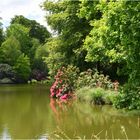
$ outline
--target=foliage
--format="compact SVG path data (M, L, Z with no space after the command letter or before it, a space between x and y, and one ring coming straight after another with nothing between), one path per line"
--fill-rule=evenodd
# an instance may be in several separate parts
M80 12L82 18L84 17L89 20L90 20L89 24L93 27L89 34L84 41L83 47L87 50L86 60L96 63L99 63L100 67L105 66L110 66L115 63L117 71L115 72L119 71L124 75L128 75L128 83L118 98L117 103L118 108L130 108L134 109L139 108L139 103L138 99L139 95L137 90L140 86L140 68L139 70L140 64L140 53L139 40L140 36L139 32L140 26L139 22L140 14L139 15L140 8L140 4L138 1L132 2L134 1L110 1L108 2L104 1L100 1L94 8L90 8L94 2L82 1L81 6ZM102 14L102 18L96 19L90 15L94 13L94 9L95 11L99 10ZM132 100L133 97L133 102Z
M4 40L4 35L2 25L1 21L0 24L0 47L1 45ZM0 17L0 19L1 19L1 18Z
M31 70L30 67L30 62L28 57L23 54L21 54L18 58L13 68L15 70L16 74L16 78L17 82L26 82L29 78Z
M17 59L21 53L20 48L20 44L18 40L13 36L9 36L11 37L7 38L5 42L3 42L0 48L0 63L6 63L12 66L14 65Z
M76 87L77 89L88 86L88 87L92 88L93 87L101 87L105 89L113 89L114 87L113 83L111 81L108 76L104 76L103 74L100 74L96 71L94 72L90 69L86 71L80 73L76 82Z
M0 79L2 79L6 77L10 78L10 79L14 77L14 71L12 67L10 65L6 64L0 64Z
M130 90L129 88L125 88L125 90L122 90L119 95L116 99L114 103L115 107L119 109L124 108L130 110L140 110L140 99L139 101L140 97L140 89L132 89Z
M106 90L100 87L96 87L92 88L88 87L83 87L81 88L77 90L76 89L76 94L78 98L80 101L84 101L88 103L101 105L106 104L113 104L115 100L118 95L118 93L110 90Z
M104 98L105 104L111 105L115 103L116 99L119 95L119 92L110 90L108 90L106 91L107 95L106 93L103 98Z
M103 96L105 93L104 94L104 89L100 88L97 88L97 89L91 92L91 96L92 98L91 99L93 100L94 104L99 104L100 105L105 104L105 102L103 98ZM89 94L90 94L90 93L89 92Z
M52 51L48 51L49 55L49 59L48 57L45 62L49 65L50 73L52 73L52 71L55 71L62 66L71 64L76 66L83 70L84 69L86 69L87 65L87 64L84 60L86 53L86 52L80 49L84 39L90 28L90 26L86 20L84 19L80 19L77 14L77 12L79 9L79 1L64 0L62 1L58 1L54 2L50 1L45 1L43 5L44 10L45 10L50 13L47 17L47 21L50 27L56 32L57 32L58 37L55 37L51 39L47 45L51 46Z
M90 69L84 72L79 73L79 70L75 67L69 65L67 68L63 67L60 69L58 71L55 77L55 81L52 86L50 90L51 92L51 97L61 98L62 96L67 95L72 92L76 90L77 95L79 99L84 100L88 102L94 102L94 104L104 104L106 101L106 104L112 104L112 103L114 100L115 91L111 91L112 88L112 90L115 88L113 83L108 79L108 76L104 76L103 74L98 74L98 72L93 73L92 69L91 71ZM109 89L111 90L106 90Z
M28 19L21 15L17 16L16 15L13 19L12 17L11 24L19 24L29 29L29 35L31 38L35 38L39 40L41 42L39 43L44 43L46 39L50 37L51 36L47 29L42 25L41 25L34 20L32 20Z
M32 77L31 75L32 78L37 80L40 81L46 79L46 71L45 73L42 69L42 71L38 69L34 69L33 71L32 69Z
M31 42L31 38L29 36L29 29L19 24L13 24L9 26L7 30L7 34L8 38L10 36L15 36L15 38L19 41L21 46L21 50L24 54L29 55L30 53L30 49L32 46Z
M47 56L44 55L44 61L47 65L49 70L49 74L52 76L54 76L59 68L61 68L64 64L65 66L66 62L64 54L62 54L61 49L62 45L61 47L61 40L58 39L60 38L53 38L51 39L44 45L42 49L39 50L43 50L44 49L46 53Z
M140 32L139 34L140 26L140 2L136 1L109 1L103 0L99 1L79 0L75 1L71 0L59 0L57 1L45 0L42 6L48 15L46 17L48 24L56 34L52 38L47 30L47 29L35 21L34 20L30 20L22 16L16 16L12 19L11 24L6 31L6 37L4 42L3 30L0 22L0 63L12 66L16 72L16 79L18 76L20 80L26 81L29 77L32 68L32 75L36 74L36 76L41 73L45 74L49 71L50 76L54 76L59 68L61 70L57 73L64 73L56 76L61 79L55 79L56 81L53 88L61 88L64 83L65 89L63 94L74 89L79 89L87 86L91 88L100 87L104 89L111 89L115 88L117 91L117 82L113 84L106 75L109 75L112 80L120 79L123 81L127 82L127 86L123 87L123 90L117 98L115 104L117 108L139 109L139 104L140 71L140 48L139 44ZM92 98L96 98L99 104L103 92L100 88ZM114 100L115 96L110 94L104 97L109 103ZM97 73L86 69L90 69L88 68L97 69ZM81 73L78 75L77 66ZM72 65L76 67L72 67L67 65ZM72 70L76 70L73 73Z
M78 69L76 67L72 66L69 65L69 66L65 68L66 67L61 67L63 68L59 69L55 77L55 81L52 86L50 90L51 92L51 97L56 97L61 99L68 98L73 91L74 89L75 80L77 79L78 73Z
M38 72L42 75L43 72L43 78L46 78L48 71L46 64L42 61L44 61L43 57L46 56L45 49L41 49L45 47L41 47L40 43L44 43L46 39L50 37L50 34L45 27L36 22L37 21L26 19L25 17L21 16L16 16L12 19L11 24L6 30L5 35L6 33L6 38L4 42L2 42L2 44L0 48L0 63L8 64L13 67L15 68L16 66L16 80L20 82L21 81L25 82L30 77L28 76L32 76L35 74L29 75L31 74L24 76L23 72L25 69L26 72L24 73L29 73L26 71L30 71L31 68L32 73L35 71L40 71ZM23 67L23 71L21 69L19 70L19 65L17 69L17 67L18 63L20 63L23 61L22 60L26 63L24 69ZM28 63L26 60L28 59L29 61L29 68L27 68ZM18 70L19 72L22 71L21 74L17 73ZM23 58L24 54L25 56L25 58ZM29 58L26 59L26 56L27 57ZM21 62L17 62L20 61L22 61ZM40 55L35 55L38 54ZM1 25L0 27L1 29Z
M4 79L0 79L0 84L13 84L14 83L11 79L7 78L2 78Z
M36 79L33 79L29 82L28 80L28 83L30 83L34 84L38 82L37 81Z
M29 56L28 56L30 59L32 69L33 69L35 58L36 52L37 50L40 46L39 40L34 38L31 40L32 47L31 47Z
M36 49L34 58L33 69L36 70L40 71L46 74L48 74L48 67L46 63L44 61L44 57L48 57L47 47L44 45L42 46L40 46Z

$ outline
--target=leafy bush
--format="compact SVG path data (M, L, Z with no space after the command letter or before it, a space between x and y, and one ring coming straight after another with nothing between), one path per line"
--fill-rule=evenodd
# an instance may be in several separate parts
M8 64L12 66L14 65L19 56L20 55L21 55L20 47L21 47L19 42L14 36L10 36L10 37L6 39L7 40L3 42L0 48L0 63L4 63Z
M105 93L105 90L99 87L100 88L97 88L93 90L92 89L91 95L92 99L92 103L100 105L105 104L104 98L103 97ZM90 93L90 92L89 91L89 93Z
M117 93L119 92L111 91L107 90L105 96L104 94L104 98L105 104L112 105L119 94Z
M50 90L51 94L51 97L55 97L60 98L65 95L65 96L72 92L74 89L75 79L76 81L78 74L78 70L79 72L78 68L77 68L73 66L69 65L69 66L65 68L66 67L61 67L63 68L59 69L55 77L55 81L52 86Z
M0 79L0 84L13 84L14 83L11 79L7 78L2 78L4 79Z
M83 88L76 90L76 94L79 100L82 101L91 102L92 101L91 98L91 94L89 94L89 92L90 88L88 87L83 87Z
M77 97L80 101L84 101L89 103L101 105L106 104L113 104L115 99L118 95L117 92L112 91L110 90L106 90L102 88L99 87L97 88L84 87L82 88L77 90L76 93Z
M91 88L94 87L101 87L107 89L109 89L114 88L113 84L109 78L108 76L104 76L103 74L99 74L96 70L96 72L93 72L93 71L89 69L90 70L85 71L80 73L78 78L76 82L76 88L78 88L78 89L82 87L87 86Z
M37 80L40 81L46 79L46 73L40 70L36 69L35 69L33 70L32 71L32 78Z
M93 71L89 69L86 71L79 73L79 69L73 66L69 65L67 68L63 67L60 69L58 71L55 77L55 81L52 86L50 90L51 92L51 97L55 97L60 98L64 95L72 92L76 90L80 92L78 92L78 97L81 101L82 100L89 102L93 102L95 104L103 104L105 103L104 99L108 99L107 103L110 104L113 102L112 99L114 97L104 97L105 93L106 95L106 90L104 89L109 89L114 88L114 84L109 80L108 76L104 76L103 74L99 74L98 72L93 73Z
M5 78L6 78L6 77L11 79L12 78L14 77L14 71L12 67L10 65L6 64L0 64L0 79Z
M130 110L137 109L135 110L140 110L140 89L131 89L127 88L127 89L121 91L119 95L117 97L114 103L115 107L119 109L125 108L126 109Z
M26 82L29 78L31 71L30 66L30 62L28 57L27 56L23 56L25 55L23 54L19 56L17 60L15 66L14 64L14 69L16 73L16 81L19 82Z

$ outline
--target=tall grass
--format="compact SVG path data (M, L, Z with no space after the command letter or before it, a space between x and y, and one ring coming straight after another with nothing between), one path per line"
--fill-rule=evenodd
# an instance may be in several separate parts
M61 128L57 127L56 131L55 131L48 135L48 139L57 139L66 140L66 139L70 140L74 139L85 140L88 138L85 136L82 137L77 135L73 136L68 136ZM111 138L110 137L109 133L108 131L103 129L104 130L99 131L101 132L95 133L94 130L90 137L90 139L100 140L102 139L101 136L102 132L105 131L105 134L104 139L108 140L112 139L110 140L116 140L116 137L115 139L113 132ZM125 129L122 125L120 130L123 135L123 137L127 140L129 139Z
M113 102L118 94L116 91L106 90L102 88L99 87L95 88L84 87L76 91L77 98L81 101L84 101L89 103L101 105L106 104L113 104Z

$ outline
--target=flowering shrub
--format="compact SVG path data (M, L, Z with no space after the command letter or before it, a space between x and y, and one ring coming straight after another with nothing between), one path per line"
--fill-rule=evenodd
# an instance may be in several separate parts
M74 84L76 79L77 79L78 73L79 72L78 68L75 67L70 65L71 66L65 67L67 68L63 67L60 69L58 71L55 77L55 81L51 87L51 89L50 87L51 97L53 97L63 99L68 99L71 95L72 97L72 92L74 88Z
M91 88L94 87L100 87L106 89L114 89L114 86L113 81L112 83L108 76L104 76L103 74L99 74L96 70L96 72L94 72L90 69L86 71L80 73L78 78L76 82L76 87L77 89L87 86Z
M94 72L91 70L90 69L86 71L79 73L79 69L73 66L68 65L70 66L66 67L62 67L61 69L59 69L55 77L55 81L51 87L50 89L51 95L51 97L53 97L61 99L66 99L72 96L72 94L71 94L74 90L84 88L82 87L97 88L110 89L114 89L116 92L118 88L118 83L116 82L112 83L108 76L104 76L103 74L99 74L98 72Z

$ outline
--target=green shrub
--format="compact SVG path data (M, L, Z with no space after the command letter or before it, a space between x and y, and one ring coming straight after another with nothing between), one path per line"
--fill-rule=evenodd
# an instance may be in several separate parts
M106 90L102 88L99 87L97 88L84 87L82 88L77 90L76 93L77 97L80 101L84 101L89 103L101 105L106 104L113 104L114 102L114 101L118 95L118 93L110 90Z
M12 67L13 66L11 66L7 64L0 64L0 79L7 78L9 78L10 79L14 77L14 71Z
M88 87L84 87L76 91L76 94L79 100L82 101L91 102L92 101L90 92L88 91L92 90Z
M117 99L118 93L119 92L111 91L107 90L105 95L104 96L105 105L106 104L112 105L115 101L116 97Z
M140 110L140 89L129 89L129 88L127 89L123 88L126 90L122 90L117 97L114 103L114 106L119 109L126 108L124 109L133 110Z
M105 93L105 90L104 89L99 87L100 88L91 89L93 90L88 93L91 93L92 103L100 105L105 104L104 98L103 97Z
M87 69L89 70L80 73L77 80L75 84L77 86L74 86L78 89L86 86L93 88L91 87L101 87L106 89L110 89L114 88L113 85L113 84L109 78L108 76L104 76L103 74L99 74L96 70L96 72L91 71L93 70Z
M37 80L36 79L32 79L31 82L32 83L37 83Z
M13 66L21 53L20 46L21 48L19 41L13 36L11 36L7 38L6 41L3 42L0 48L0 63L5 63L11 65L9 66Z
M2 78L4 79L0 79L0 84L13 84L14 83L11 79L7 78Z
M29 58L27 56L23 56L25 55L23 54L19 56L14 66L14 69L16 74L16 78L17 82L26 82L29 78L31 71Z

